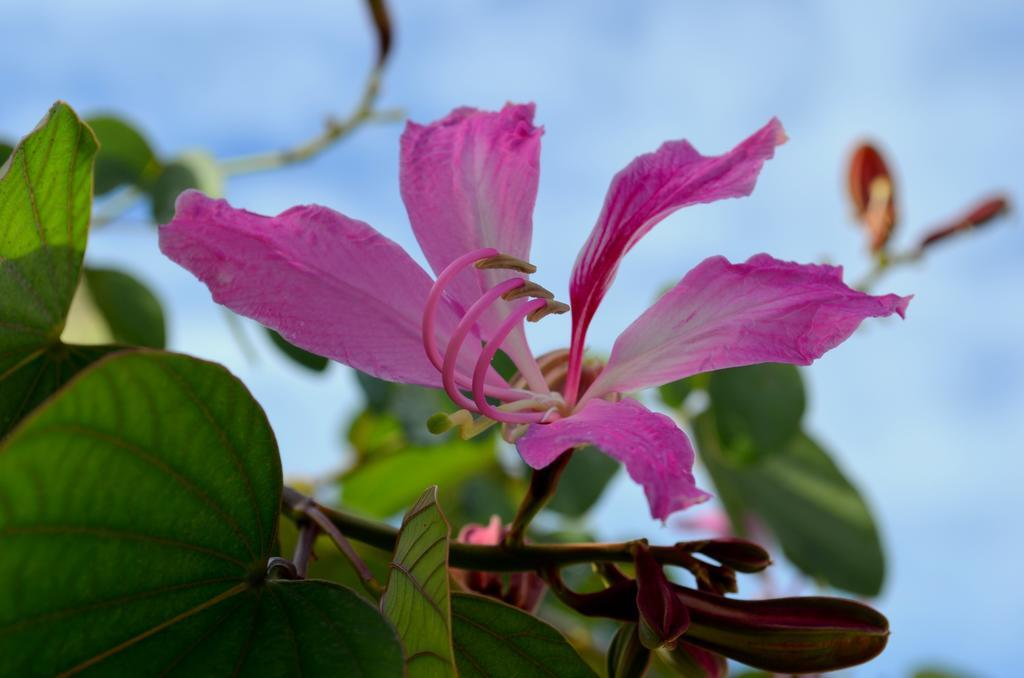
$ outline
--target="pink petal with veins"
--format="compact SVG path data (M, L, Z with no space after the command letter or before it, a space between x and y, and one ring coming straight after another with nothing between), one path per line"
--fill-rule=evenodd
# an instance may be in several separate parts
M895 295L873 296L848 287L842 280L842 268L825 265L804 265L778 260L761 253L738 265L720 257L708 257L619 335L606 366L585 395L585 399L655 386L706 371L767 362L807 365L848 338L865 318L903 315L911 298Z
M601 212L591 234L577 257L570 284L570 293L573 321L573 347L581 347L590 321L613 280L620 262L627 252L660 221L682 207L749 195L753 189L763 163L774 155L775 147L787 140L780 122L773 118L768 124L727 153L717 156L703 156L686 140L666 142L655 152L639 156L613 178Z
M431 268L438 273L453 260L466 253L486 246L528 261L532 231L532 215L538 184L541 128L533 126L534 105L506 105L500 112L487 112L460 107L442 120L424 126L410 122L401 138L400 190L415 234ZM480 270L473 268L456 276L447 291L460 309L466 309L487 289L515 274L504 270ZM500 299L478 322L482 338L487 340L509 310L508 302ZM506 342L505 352L525 361L529 353L521 330L517 328Z
M669 417L649 410L635 400L627 399L616 403L600 400L591 400L578 412L549 424L534 424L517 443L519 453L527 464L536 469L547 466L564 453L577 446L592 445L624 464L631 478L644 487L652 516L663 521L672 513L706 500L711 496L696 487L692 471L694 452L688 438Z
M187 191L178 198L175 219L160 228L160 250L195 275L210 288L214 300L275 330L296 345L386 380L439 387L440 375L427 358L421 341L421 312L432 282L426 272L398 245L363 223L321 206L294 207L273 218L230 207L226 201L211 199L196 191ZM445 342L458 320L453 309L445 305L438 313L438 339ZM470 373L479 351L467 346L459 363Z

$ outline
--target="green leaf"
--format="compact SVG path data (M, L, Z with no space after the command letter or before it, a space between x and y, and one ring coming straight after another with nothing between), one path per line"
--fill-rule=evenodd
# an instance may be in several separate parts
M596 676L562 634L550 625L523 611L493 599L471 594L456 593L451 597L455 656L459 674L462 678L498 676L556 676L560 678L581 677L592 678Z
M581 516L589 510L601 496L608 483L620 467L618 462L593 447L587 447L574 452L561 478L555 495L546 507L565 515L576 517Z
M606 659L606 670L609 678L642 678L647 672L652 655L651 651L641 644L635 623L624 623L618 629L613 637L609 647Z
M121 119L111 116L96 116L85 120L99 140L100 148L96 163L95 184L95 195L102 195L122 185L132 185L144 188L149 187L161 172L161 166L147 140L137 130Z
M290 343L274 330L269 328L265 328L274 345L286 356L298 365L315 372L322 372L327 368L329 361L326 357L320 356L309 352Z
M448 567L448 548L450 527L437 502L437 487L427 489L404 517L393 557L386 590L381 600L381 611L396 627L405 652L407 675L411 678L422 676L456 676L451 628L451 608Z
M187 189L195 188L212 197L220 197L225 189L223 175L215 159L208 152L196 150L183 153L174 160L166 164L150 188L151 210L154 221L160 225L169 222L174 216L175 202L180 194Z
M761 364L722 370L710 374L709 392L723 449L737 462L744 463L778 452L798 433L805 406L805 396L801 376L795 366L783 364Z
M0 142L0 166L5 162L12 152L14 148L12 145L5 142Z
M90 216L93 160L98 146L92 133L66 104L57 102L33 132L23 139L0 171L0 365L0 438L20 419L75 373L108 349L63 346L58 342L79 280Z
M79 346L57 343L34 356L6 374L0 381L0 440L26 415L62 386L78 372L100 358L114 351L122 350L115 346Z
M374 517L386 518L394 515L420 497L424 483L449 488L457 485L496 464L493 439L480 443L454 438L442 444L430 447L412 447L387 455L369 458L345 474L341 479L342 501L345 506Z
M85 267L85 278L91 297L110 329L116 341L129 345L153 348L165 348L166 340L164 315L159 301L149 289L134 277L118 270Z
M85 370L47 404L22 423L0 447L0 536L5 552L0 561L0 649L5 671L20 675L46 675L90 669L103 675L226 675L290 675L300 670L307 675L359 674L388 676L401 674L400 650L393 630L374 608L350 590L322 582L287 582L265 579L266 562L274 544L281 490L281 470L274 439L264 414L239 381L219 366L183 356L144 351L114 355Z
M54 342L58 338L78 282L81 263L86 243L91 201L91 169L97 146L94 136L65 103L54 105L39 126L19 143L0 175L0 223L3 227L0 243L0 345L0 375L28 355Z
M734 465L718 439L713 419L714 412L709 411L697 419L695 427L699 449L737 532L744 534L748 514L757 517L771 528L789 559L805 573L838 588L862 595L874 596L879 593L884 579L885 563L877 527L865 502L823 449L807 435L801 433L782 449L754 464Z

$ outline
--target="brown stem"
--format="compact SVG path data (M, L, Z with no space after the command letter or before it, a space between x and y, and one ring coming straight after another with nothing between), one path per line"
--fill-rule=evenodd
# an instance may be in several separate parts
M518 546L524 543L526 530L533 519L548 501L554 496L562 473L570 461L573 451L569 450L563 454L547 467L532 472L529 487L519 507L504 541L505 546Z

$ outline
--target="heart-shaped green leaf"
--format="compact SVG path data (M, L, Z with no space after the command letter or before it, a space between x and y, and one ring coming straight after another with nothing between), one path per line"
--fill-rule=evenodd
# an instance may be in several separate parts
M407 675L411 678L422 676L456 676L452 641L450 587L448 568L448 548L450 527L437 502L437 486L427 489L404 517L392 561L386 590L381 600L381 610L397 629L405 652Z
M154 348L165 348L166 335L163 311L157 298L146 286L132 276L118 270L86 267L85 278L91 297L110 329L115 340L127 345Z
M266 563L274 545L281 490L281 471L274 438L262 411L243 386L222 367L183 356L144 351L114 355L83 371L49 402L24 421L0 446L0 537L5 555L0 560L0 651L6 672L45 675L90 669L102 675L178 674L317 675L357 674L390 676L401 674L402 660L396 634L378 612L351 590L324 582L285 582L265 579Z
M717 410L705 412L695 423L698 447L737 532L744 533L748 516L754 516L768 525L778 539L787 557L804 572L835 587L863 595L877 595L881 589L885 568L884 556L875 522L864 500L823 449L807 435L799 434L783 448L755 463L734 464L717 436L714 419Z
M459 675L465 678L476 676L549 676L561 678L578 677L593 678L595 674L561 633L546 623L523 611L496 600L472 594L452 594L453 639Z

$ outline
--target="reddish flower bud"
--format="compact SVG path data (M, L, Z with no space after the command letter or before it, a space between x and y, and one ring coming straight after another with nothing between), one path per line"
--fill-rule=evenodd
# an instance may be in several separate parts
M770 556L764 548L750 541L737 538L721 538L697 542L685 542L679 545L687 547L694 552L703 554L734 570L745 573L752 573L762 571L772 564Z
M661 566L653 556L647 544L638 544L634 554L637 589L636 603L639 614L639 622L638 631L641 642L650 649L656 649L662 647L674 647L676 641L686 630L690 622L689 613L667 579Z
M856 217L866 228L869 240L869 247L872 252L882 251L892 234L896 223L896 218L893 180L886 164L878 150L869 143L862 143L853 153L849 166L849 190Z
M1009 212L1009 202L1004 196L996 196L978 203L966 213L949 223L929 231L922 240L919 246L922 249L957 233L966 231L972 228L981 226Z
M531 613L535 610L546 588L542 579L535 572L516 572L508 575L507 585L500 574L492 572L470 571L451 568L452 578L465 589L498 599ZM508 530L502 524L501 517L494 515L487 526L476 524L467 524L460 530L457 540L463 543L491 546L501 544Z

